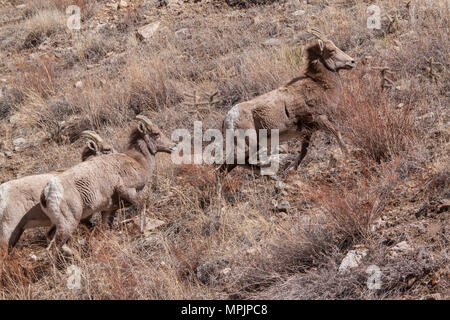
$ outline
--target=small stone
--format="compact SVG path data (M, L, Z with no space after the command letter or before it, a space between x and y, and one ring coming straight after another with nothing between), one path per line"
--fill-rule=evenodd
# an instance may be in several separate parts
M142 232L145 234L147 234L165 224L165 222L161 220L151 218L147 218L145 217L143 222L143 228ZM140 219L140 215L136 216L133 219L134 224L140 228L140 223L141 225Z
M288 201L287 200L283 200L279 202L276 208L278 212L287 212L290 207L290 205Z
M128 3L126 1L122 0L121 0L118 5L119 8L126 8L128 7Z
M399 242L398 244L391 248L391 251L402 252L406 252L410 250L411 248L411 246L405 241L401 241L403 242Z
M148 39L152 37L159 27L160 23L159 21L157 22L151 23L144 26L138 29L137 34L136 34L139 39L142 40Z
M191 36L190 32L188 28L183 28L181 29L180 29L175 32L175 36L180 39L187 39Z
M114 10L118 10L119 8L119 4L117 3L110 3L112 4L108 4L106 5L110 7Z
M368 250L363 248L361 249L350 250L344 258L341 263L338 270L339 273L343 273L348 271L350 269L357 267L361 262L363 258L367 255L368 251Z
M13 140L13 145L16 147L26 143L26 140L24 138L20 137Z
M300 16L305 14L306 12L303 10L298 10L294 12L291 14L295 16Z
M80 80L76 82L74 86L77 88L82 88L83 86L83 82Z
M220 271L221 274L225 276L226 276L231 272L231 268L227 267Z
M278 39L273 38L266 40L263 44L263 45L268 46L279 46L281 43L282 42Z
M10 158L8 159L12 158L13 154L12 152L7 150L8 151L4 151L4 155L8 158Z
M278 191L281 191L285 189L286 187L286 183L285 183L282 181L277 181L275 185L275 189Z

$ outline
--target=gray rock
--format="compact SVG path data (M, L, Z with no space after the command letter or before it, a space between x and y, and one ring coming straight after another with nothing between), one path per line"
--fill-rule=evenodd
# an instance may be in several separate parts
M266 40L263 44L263 45L268 46L277 46L281 45L281 41L278 39L273 38Z
M286 187L286 183L285 183L282 181L277 181L275 185L275 189L279 192L283 191Z
M298 10L294 12L293 11L292 15L297 16L301 16L305 14L307 12L304 10Z
M281 200L276 206L276 210L279 212L287 212L289 210L290 206L289 202L286 200Z
M367 249L363 248L360 249L350 250L344 258L341 263L338 270L339 273L344 273L355 267L359 266L363 258L367 255L368 251Z
M26 140L22 137L20 137L15 139L14 138L13 143L14 147L16 147L22 145L26 143Z
M408 241L401 241L390 249L389 253L389 257L394 258L401 254L406 253L412 250L412 247L406 242Z
M139 39L142 40L148 39L152 37L158 29L160 25L160 22L158 21L146 25L138 29L136 34Z
M175 36L180 39L187 39L191 37L191 34L189 29L187 28L184 28L180 29L175 32Z

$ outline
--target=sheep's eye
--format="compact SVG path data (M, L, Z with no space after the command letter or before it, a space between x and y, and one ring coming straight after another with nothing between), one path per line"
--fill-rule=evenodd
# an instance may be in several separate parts
M329 52L332 54L333 54L337 51L335 49L331 49Z

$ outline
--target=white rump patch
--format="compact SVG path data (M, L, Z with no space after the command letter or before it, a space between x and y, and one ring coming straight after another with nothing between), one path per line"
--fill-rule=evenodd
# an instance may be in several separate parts
M238 120L240 112L239 111L239 104L237 104L233 106L228 112L225 119L225 129L235 129L235 126Z
M0 185L0 221L2 220L3 214L4 211L7 205L8 197L8 192L9 186L7 183L3 183L5 184Z
M45 187L43 191L46 200L47 208L42 208L45 213L49 213L48 216L55 225L54 219L54 215L60 212L59 204L60 205L63 195L64 190L58 178L56 177L52 177Z

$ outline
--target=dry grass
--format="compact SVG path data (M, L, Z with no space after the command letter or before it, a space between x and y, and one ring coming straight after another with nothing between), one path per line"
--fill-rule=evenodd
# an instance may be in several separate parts
M63 30L64 30L65 26L66 19L62 12L56 9L44 9L38 11L27 20L25 22L24 27L27 34L23 45L26 48L31 48L39 45L45 38Z
M383 1L383 11L401 18L398 27L390 26L386 17L381 31L365 30L366 3L329 1L329 5L300 5L307 13L300 19L290 14L298 8L274 2L262 6L250 1L234 1L235 8L217 4L185 3L182 11L169 7L147 9L135 0L131 9L109 12L100 1L70 1L82 7L82 35L67 37L60 20L68 1L51 2L43 0L36 3L29 16L24 18L30 45L11 53L8 61L16 64L19 73L8 72L8 92L0 97L0 127L4 143L0 151L12 150L12 140L20 136L32 141L45 137L47 141L13 154L12 159L0 158L2 180L12 179L18 174L35 174L78 163L82 142L77 138L82 130L95 129L119 146L124 145L135 115L145 112L168 134L176 128L192 128L193 121L202 119L204 128L220 128L223 117L230 106L276 88L298 75L305 61L304 50L310 41L304 30L311 26L320 26L336 44L358 60L358 69L341 73L345 92L338 110L326 110L343 132L344 140L354 149L349 159L342 158L333 139L323 134L316 135L302 167L286 179L287 188L281 192L273 181L238 168L222 185L210 166L174 166L167 156L158 156L154 179L142 195L149 217L163 220L166 224L142 236L134 223L120 223L134 214L132 209L122 213L113 230L79 228L70 243L77 255L71 262L43 255L45 243L41 230L28 232L11 254L1 251L0 297L4 299L37 298L79 299L205 299L210 298L353 299L420 298L436 293L448 297L448 199L448 132L447 128L448 41L439 30L448 26L448 14L437 0L417 5L417 20L412 24L402 1ZM348 274L339 274L338 267L348 250L361 246L367 248L369 253L360 266ZM372 264L378 265L384 274L382 290L368 290L366 268ZM133 32L143 24L161 20L160 28L151 39L139 42ZM371 68L383 65L395 70L393 88L381 90L379 73ZM187 94L195 92L202 101L216 90L219 103L194 109ZM71 265L79 267L82 275L81 290L69 290L67 268ZM406 240L415 250L390 257L391 246ZM52 45L45 48L41 59L27 59L46 38ZM430 77L424 57L442 64L435 69L438 81ZM287 212L276 211L273 202L285 199L291 205ZM96 32L96 16L109 22ZM263 45L270 38L280 39L280 45ZM180 37L174 32L187 27L187 36ZM428 226L441 225L428 236ZM53 50L62 52L60 59L54 59ZM73 85L82 80L81 89Z

